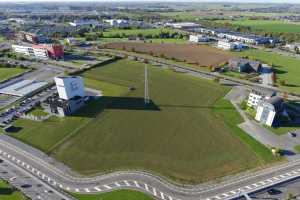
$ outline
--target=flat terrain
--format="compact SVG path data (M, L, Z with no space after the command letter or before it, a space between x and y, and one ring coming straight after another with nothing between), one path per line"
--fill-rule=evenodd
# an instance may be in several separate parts
M0 81L5 80L14 76L21 73L26 71L26 69L18 68L9 68L1 67L0 65Z
M21 192L13 190L7 183L1 180L0 181L0 200L24 200L26 199L22 194Z
M226 23L230 23L234 25L245 26L247 26L252 28L255 30L261 30L269 32L284 33L300 33L300 23L294 23L286 22L278 20L237 20L233 21L227 20L219 21L219 22Z
M164 56L171 59L174 58L181 61L185 61L189 63L196 63L200 66L211 66L209 65L215 66L222 63L226 62L232 57L229 53L210 47L202 45L182 44L160 44L148 43L126 42L116 43L106 44L105 47L108 48L122 50L132 51L151 54L158 56Z
M73 194L73 196L79 200L153 200L150 197L140 192L128 190L117 190L119 191L115 191L107 193L101 194L89 195Z
M236 55L243 56L247 56L251 59L255 59L260 60L260 61L270 65L273 65L275 70L274 70L276 74L278 86L281 88L286 90L290 92L300 93L300 78L299 80L300 73L299 69L300 63L300 59L295 58L287 56L281 55L275 53L263 51L264 50L258 50L253 49L245 51L238 53L234 54ZM283 86L279 85L280 80L285 80L287 85Z
M222 99L229 89L211 81L197 78L184 74L149 66L149 79L151 103L145 107L143 98L144 90L144 64L125 60L119 61L87 71L82 76L89 81L90 86L103 87L104 96L94 101L73 116L62 119L53 118L44 122L31 122L27 120L19 120L14 124L21 129L12 135L53 155L57 159L63 162L80 173L89 175L119 169L146 169L173 179L177 181L193 183L215 178L258 166L273 160L270 151L258 143L239 129L236 125L243 121L230 103ZM136 88L129 91L128 87ZM224 120L225 115L228 120Z
M132 36L137 36L139 35L145 37L149 37L153 38L158 37L160 33L172 33L179 32L174 30L166 28L153 28L149 29L113 29L103 32L103 37L114 38L122 38Z

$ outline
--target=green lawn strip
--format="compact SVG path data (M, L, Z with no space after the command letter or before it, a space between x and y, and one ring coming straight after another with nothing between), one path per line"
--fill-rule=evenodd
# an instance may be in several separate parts
M148 36L154 37L158 37L158 35L162 32L166 32L173 33L178 32L178 31L166 28L153 28L151 29L113 29L103 32L103 37L106 38L125 38L131 36L139 36L150 37Z
M283 135L289 132L292 132L298 129L295 127L277 127L263 126L272 132L273 133L277 135Z
M127 190L116 190L118 191L107 192L109 193L97 194L84 195L82 194L72 194L76 199L81 200L153 200L153 198L149 197L149 196L137 191Z
M12 188L5 182L0 179L0 200L25 200L27 199L21 192L17 191Z
M27 71L27 69L17 68L8 68L0 67L0 81L2 81L10 78L17 75L22 73L26 71Z
M297 153L300 153L300 145L296 145L294 148Z
M277 83L279 83L281 79L282 80L286 81L286 85L284 86L279 85L279 88L286 90L290 92L300 93L300 78L299 80L300 72L299 68L300 64L300 60L296 58L281 55L274 53L261 50L253 49L249 50L233 54L240 56L248 56L250 60L251 59L256 59L264 63L275 66L274 67L277 79Z
M33 115L39 117L47 116L49 114L47 113L41 108L36 108L27 113L28 114Z
M236 20L232 21L228 20L221 20L217 22L225 23L229 23L235 25L243 26L247 26L252 28L255 30L262 30L270 32L283 33L300 33L300 23L292 23L286 22L279 20Z
M149 39L145 40L148 42L157 43L168 43L179 44L183 44L188 43L188 40L184 39L181 39L172 38L168 39Z
M227 126L232 130L231 133L238 137L242 142L249 146L251 150L253 150L258 157L265 163L272 162L278 160L278 158L274 157L269 149L260 143L250 136L237 126L239 124L243 122L242 118L241 117L237 112L233 112L225 109L222 109L222 107L229 107L229 108L233 107L231 103L228 101L224 99L220 99L216 104L214 109L216 114L222 118L223 118Z

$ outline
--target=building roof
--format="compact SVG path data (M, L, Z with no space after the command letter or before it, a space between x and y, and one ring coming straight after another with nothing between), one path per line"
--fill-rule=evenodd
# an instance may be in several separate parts
M19 97L25 96L31 93L48 84L47 82L37 81L33 80L29 80L25 79L27 80L22 80L14 83L6 87L0 89L0 94L6 94L16 96L21 96Z
M268 103L272 105L273 105L273 106L275 110L276 111L277 111L281 110L283 101L283 98L282 98L278 96L274 96L270 98L271 99L266 100L266 103Z
M238 67L248 65L255 71L258 71L261 65L262 64L258 61L254 61L242 58L233 58L229 60L229 66L232 67Z
M274 90L258 87L254 89L252 89L251 93L252 93L262 96L267 97L271 97L277 94L276 93Z

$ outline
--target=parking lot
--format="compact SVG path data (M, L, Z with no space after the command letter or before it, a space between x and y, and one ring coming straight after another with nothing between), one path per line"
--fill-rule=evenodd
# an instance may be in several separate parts
M16 119L20 117L23 114L31 110L41 102L45 100L46 98L50 96L55 92L56 92L56 88L57 87L53 86L50 88L46 89L39 93L33 96L22 101L15 106L12 107L2 112L0 112L0 125L5 126L7 126Z

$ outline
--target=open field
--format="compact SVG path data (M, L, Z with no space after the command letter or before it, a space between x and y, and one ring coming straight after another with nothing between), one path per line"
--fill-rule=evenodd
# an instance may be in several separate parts
M263 51L262 50L250 49L252 50L242 51L244 52L235 53L235 55L243 56L247 56L251 59L256 59L267 64L275 66L274 67L277 79L277 84L281 80L285 80L287 85L283 86L282 86L278 84L280 88L284 89L290 92L299 93L300 93L300 78L299 80L300 73L299 69L300 63L300 59L295 58L287 56L280 55L275 53Z
M200 66L211 66L209 65L215 66L222 63L226 62L232 57L229 53L210 47L202 45L184 44L158 44L148 43L124 42L122 43L113 43L104 45L106 48L123 50L139 52L143 53L152 54L158 56L163 56L167 58L180 60L181 61L185 61L188 63L196 63Z
M94 80L90 84L100 88L97 84L107 83L106 88L118 86L119 95L112 96L103 89L105 96L92 102L80 111L72 116L64 119L53 119L43 122L31 122L27 120L18 120L15 125L22 129L13 135L18 138L51 154L56 158L80 173L88 175L120 169L132 169L149 170L177 181L192 183L208 180L259 166L274 160L269 150L261 145L239 129L236 125L241 122L241 118L230 103L221 99L230 89L211 81L196 78L184 74L149 66L149 75L151 103L145 107L143 97L144 92L143 83L144 64L125 60L120 60L113 63L86 71L82 76L87 80ZM127 87L135 87L130 92Z
M166 28L153 28L149 29L111 29L107 31L103 32L103 37L106 38L122 38L132 36L136 36L140 35L141 36L154 38L158 36L161 33L173 33L178 32L178 31Z
M26 69L18 68L10 68L0 67L0 81L5 80L14 76L21 73L26 71Z
M290 33L300 33L300 23L291 23L278 20L237 20L233 21L229 20L221 20L217 22L225 23L229 23L235 25L243 26L247 26L252 28L255 30L261 30L269 32L285 33L283 32Z
M23 196L21 192L17 191L13 190L15 189L10 188L10 186L5 182L0 179L0 200L26 200L27 198Z
M140 192L128 190L117 190L119 191L115 191L102 194L86 195L77 194L73 194L73 196L79 200L152 200L152 198Z

